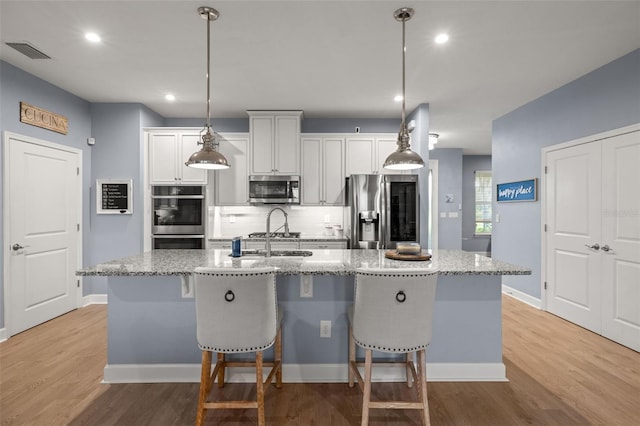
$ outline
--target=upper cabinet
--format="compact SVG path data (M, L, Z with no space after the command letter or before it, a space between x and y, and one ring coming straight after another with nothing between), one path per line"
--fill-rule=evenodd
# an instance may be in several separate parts
M300 125L303 111L248 111L250 119L250 174L300 175L299 159L300 151Z
M301 205L344 205L345 171L344 151L345 139L340 137L323 137L319 135L306 135L302 139L302 176Z
M395 170L388 170L383 168L383 163L389 155L397 149L396 136L388 133L383 135L370 135L354 136L346 138L346 175L349 176L353 174L389 174L408 173Z
M194 185L203 185L207 183L207 170L187 167L185 163L192 154L202 148L198 143L200 136L199 131L187 130L173 130L169 131L157 130L148 132L149 172L149 184L173 185L177 184Z
M248 179L247 179L249 143L249 134L236 133L227 135L223 134L218 134L219 148L219 152L225 156L231 165L230 169L220 170L216 170L215 173L210 173L209 179L214 181L213 184L215 196L215 204L219 206L232 205L248 205Z

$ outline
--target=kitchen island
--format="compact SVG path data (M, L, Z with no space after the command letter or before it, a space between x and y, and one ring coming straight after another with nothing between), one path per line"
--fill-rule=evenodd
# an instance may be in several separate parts
M529 269L495 260L481 255L455 250L440 250L433 253L433 259L422 263L385 259L384 250L313 250L310 257L229 257L229 250L157 250L101 264L77 271L79 276L108 276L108 363L104 371L104 382L199 382L200 354L196 341L195 305L192 292L191 275L196 267L277 267L278 300L284 311L283 336L283 373L285 382L341 382L347 380L347 308L353 301L353 283L355 270L360 267L380 268L433 268L439 274L434 311L433 339L427 353L429 380L459 381L466 380L501 381L507 379L502 359L501 312L501 276L506 275L526 275L531 273ZM301 297L300 282L303 275L311 276L313 281L312 297ZM387 379L402 380L402 371L380 369L376 374ZM320 320L331 321L331 337L320 337ZM244 380L251 377L239 372L231 375L230 380Z

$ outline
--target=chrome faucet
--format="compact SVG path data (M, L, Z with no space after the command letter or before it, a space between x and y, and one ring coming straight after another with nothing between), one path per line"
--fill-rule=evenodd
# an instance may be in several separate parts
M289 235L288 214L280 207L273 207L269 212L267 216L266 223L266 242L265 246L266 252L266 257L270 257L271 253L270 236L270 218L272 213L276 210L280 210L284 215L285 220L284 227L284 235L287 236Z

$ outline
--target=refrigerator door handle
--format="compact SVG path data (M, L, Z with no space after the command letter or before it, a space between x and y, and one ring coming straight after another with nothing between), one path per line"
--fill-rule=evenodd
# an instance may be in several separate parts
M382 175L380 193L381 194L380 201L380 218L378 226L379 226L379 248L384 249L388 248L389 244L389 210L388 212L389 204L388 206L389 198L389 182Z

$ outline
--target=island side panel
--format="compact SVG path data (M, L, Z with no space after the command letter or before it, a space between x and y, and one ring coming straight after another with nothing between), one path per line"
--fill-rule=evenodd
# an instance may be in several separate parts
M117 276L108 278L108 364L163 364L200 363L201 353L197 346L195 308L194 298L181 298L181 279L177 276Z
M151 365L190 365L196 382L200 355L196 340L195 302L193 298L182 298L180 277L175 276L109 277L108 334L108 363L112 368L125 365L145 367ZM464 379L467 373L454 372L461 365L469 371L491 364L502 366L501 308L501 275L452 275L439 277L434 316L433 339L427 353L427 363L435 366L442 365L447 373L433 376L443 378ZM314 276L313 298L300 298L300 275L282 275L277 277L278 299L284 311L283 336L283 362L287 373L287 366L323 365L330 375L346 375L347 347L347 308L353 301L353 276L321 275ZM331 338L320 338L320 320L330 320L332 324ZM337 377L327 377L328 381L335 381ZM264 356L272 357L270 349ZM299 373L303 380L309 376ZM308 381L319 381L317 376ZM147 377L147 381L153 381L153 377Z
M432 341L427 350L427 363L502 363L501 275L445 275L439 277L434 312Z
M348 324L347 309L353 302L353 276L317 275L313 277L313 298L300 298L300 275L293 276L281 276L277 277L278 295L278 301L284 312L283 337L283 363L296 364L346 364L348 359ZM320 322L323 320L331 321L331 337L320 337Z

